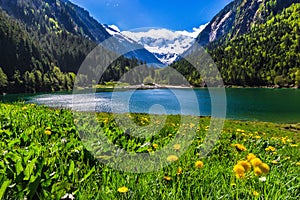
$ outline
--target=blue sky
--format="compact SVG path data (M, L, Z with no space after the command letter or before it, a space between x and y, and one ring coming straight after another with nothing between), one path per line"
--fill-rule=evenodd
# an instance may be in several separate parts
M101 23L117 25L121 30L129 30L150 27L165 28L173 30L186 30L191 31L193 27L198 27L210 21L215 14L216 14L226 5L233 0L184 0L180 1L164 0L69 0L72 2L84 8L90 12L93 17Z

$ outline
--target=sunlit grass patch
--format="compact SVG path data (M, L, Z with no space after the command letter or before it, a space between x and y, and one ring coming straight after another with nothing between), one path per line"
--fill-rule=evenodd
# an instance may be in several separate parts
M19 104L0 104L0 182L1 186L0 198L9 199L21 199L25 197L29 199L59 199L64 196L71 195L78 199L223 199L299 199L300 181L299 133L287 129L283 129L282 125L269 123L232 121L227 121L218 141L208 155L203 158L199 158L201 146L210 128L210 118L190 117L191 121L181 116L165 116L141 114L122 114L114 115L106 113L72 113L67 110L52 109L42 106ZM119 152L110 150L108 144L130 153L145 153L151 157L170 144L168 153L162 160L170 165L152 172L136 174L112 169L105 164L113 160ZM196 131L195 137L189 147L185 143L171 142L178 137L184 138L191 131ZM116 119L133 120L132 127L120 127L120 122ZM83 141L93 135L93 130L102 136L101 140L96 137L87 142ZM186 150L182 156L178 155L181 150ZM87 149L95 150L91 154ZM198 123L190 123L196 119Z

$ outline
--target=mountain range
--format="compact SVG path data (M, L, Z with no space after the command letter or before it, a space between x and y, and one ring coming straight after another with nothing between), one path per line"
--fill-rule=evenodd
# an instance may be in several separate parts
M192 82L196 73L182 60L178 60L178 56L188 50L194 41L205 47L212 56L219 68L227 85L298 85L299 67L299 4L299 0L234 0L223 9L207 24L193 30L195 32L179 31L171 31L163 28L131 31L121 31L115 26L102 24L90 16L89 12L67 0L0 0L0 48L5 49L0 56L0 91L11 92L22 92L49 91L71 89L75 75L82 62L91 50L100 43L112 37L122 49L135 49L122 56L113 64L99 82L104 82L117 80L135 66L147 63L151 64L155 69L170 65L184 74ZM80 80L84 80L95 77L82 76ZM142 75L136 81L142 81ZM197 79L197 83L204 82ZM88 69L93 72L93 68Z

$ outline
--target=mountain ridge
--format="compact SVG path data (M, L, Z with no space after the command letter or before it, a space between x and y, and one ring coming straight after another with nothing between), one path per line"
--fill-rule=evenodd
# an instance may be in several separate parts
M141 29L132 31L121 31L122 34L135 41L139 44L144 46L144 48L154 54L160 61L166 65L173 63L182 54L195 42L195 39L199 33L203 30L206 25L201 26L193 29L193 32L183 31L173 31L163 28L152 28L145 30Z

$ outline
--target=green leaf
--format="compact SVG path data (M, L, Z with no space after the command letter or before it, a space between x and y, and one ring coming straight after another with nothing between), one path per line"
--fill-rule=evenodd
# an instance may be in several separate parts
M25 176L23 180L29 180L32 173L34 169L35 164L37 160L37 158L33 159L26 167L24 173Z
M16 162L16 167L17 177L22 171L23 173L24 168L23 168L21 160L20 160Z
M75 165L74 166L74 162L72 159L71 161L68 173L69 177L74 171Z
M0 199L2 199L5 193L8 186L10 185L11 181L12 180L7 180L6 182L5 180L0 189Z
M84 178L79 181L82 182L86 180L89 176L91 176L92 173L95 172L95 167L93 167L84 177Z

